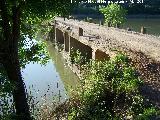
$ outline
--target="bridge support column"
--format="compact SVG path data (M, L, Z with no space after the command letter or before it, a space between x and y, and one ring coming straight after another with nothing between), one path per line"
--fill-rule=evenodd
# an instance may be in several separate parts
M67 52L69 52L69 38L70 40L68 32L65 32L64 35L64 50Z
M70 36L69 43L70 43L69 46L69 51L70 53L72 48L74 51L79 50L84 57L85 55L87 59L92 59L92 48L80 42L76 39Z
M143 27L141 27L141 32L142 34L146 34L147 32L146 27L141 26Z
M100 61L109 60L110 58L109 54L105 54L107 53L100 51L102 50L96 49L98 50L93 50L92 57L92 59Z
M83 29L79 27L79 36L83 36Z
M55 28L55 40L57 43L64 44L64 39L63 32L57 28Z

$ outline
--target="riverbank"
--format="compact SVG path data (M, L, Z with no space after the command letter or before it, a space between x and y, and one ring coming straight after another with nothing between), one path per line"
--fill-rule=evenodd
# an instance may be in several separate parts
M159 19L160 17L160 15L156 15L146 14L136 14L138 15L134 14L136 15L127 15L127 18L129 19L133 18L132 19L134 18L135 19Z

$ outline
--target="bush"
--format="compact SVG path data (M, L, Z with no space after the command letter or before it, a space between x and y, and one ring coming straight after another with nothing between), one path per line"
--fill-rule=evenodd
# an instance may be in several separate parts
M75 49L74 51L72 47L71 49L70 56L70 60L71 64L80 65L81 67L81 65L86 63L86 56L83 56L81 52L78 50L75 51Z
M73 120L113 120L128 119L141 120L145 120L156 119L156 116L160 115L160 111L155 108L151 106L145 106L143 98L140 94L138 90L139 86L143 83L139 78L136 73L133 67L129 65L129 59L125 56L119 53L115 58L108 61L96 61L92 60L87 63L82 65L84 69L83 76L81 80L81 84L76 90L72 92L70 99L56 107L56 104L48 106L44 106L45 108L47 107L48 112L44 113L46 109L42 109L41 113L36 114L36 109L34 109L35 113L35 118L37 115L37 119L42 119L42 115L45 118L53 118ZM74 52L71 52L73 56L74 62L76 64L80 64L82 59L81 53L78 50ZM0 115L0 119L5 120L16 119L17 116L13 114L8 114L7 110L4 115ZM1 73L6 74L2 70ZM0 78L4 77L0 74ZM2 98L2 93L0 95ZM2 78L5 79L7 78Z
M120 5L113 3L111 4L110 4L106 7L100 9L100 12L104 15L105 19L105 22L110 24L111 26L115 27L116 25L120 25L124 23L125 22L125 18L127 11L120 6Z
M119 116L121 116L121 117L129 111L131 114L131 112L135 112L134 110L134 106L131 107L133 107L130 111L130 106L133 101L138 94L138 86L139 86L141 82L138 77L138 76L135 75L135 72L133 68L129 66L128 61L126 57L122 55L119 55L113 60L102 62L92 61L87 65L86 70L84 73L84 81L83 85L79 88L78 93L75 93L79 100L79 105L73 106L73 107L70 112L72 119L80 119L84 118L89 119L96 119L100 117L102 119L111 118ZM137 101L138 105L136 107L140 108L141 104L139 104L142 101L141 100Z
M140 94L138 90L139 86L143 83L139 78L136 73L136 72L133 67L129 65L129 59L125 56L121 54L120 54L115 57L115 58L108 61L95 61L93 60L89 62L85 65L83 65L84 68L83 77L81 81L81 85L74 91L73 91L70 99L62 105L57 108L57 110L62 109L64 110L60 113L59 117L65 118L63 117L65 116L69 120L112 120L129 119L142 120L146 120L151 118L159 114L155 108L149 106L145 106L143 98Z

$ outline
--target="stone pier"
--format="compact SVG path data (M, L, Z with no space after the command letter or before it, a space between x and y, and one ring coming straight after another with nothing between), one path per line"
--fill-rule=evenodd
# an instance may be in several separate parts
M70 40L69 33L68 32L64 32L63 37L64 35L64 50L67 52L71 51L70 50L70 42L69 44Z
M98 50L93 50L92 55L92 59L100 61L109 60L110 59L110 55L105 53L105 52L100 51L102 50L96 49Z
M58 28L55 27L55 40L57 43L64 44L64 35L62 31Z
M69 50L70 52L72 48L74 51L79 50L81 52L82 56L84 56L88 59L92 59L92 48L87 45L86 45L82 43L76 39L70 36L70 40L69 38L70 44L69 42L70 46L69 44L70 48L69 46L70 50Z

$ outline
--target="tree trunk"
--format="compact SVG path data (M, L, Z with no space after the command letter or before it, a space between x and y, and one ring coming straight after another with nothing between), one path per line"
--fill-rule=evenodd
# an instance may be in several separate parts
M13 93L13 97L15 105L16 113L18 118L16 119L21 120L29 120L31 119L29 111L29 107L27 103L27 100L25 92L24 83L22 79L22 77L20 69L19 61L17 55L14 54L14 57L13 54L8 54L3 61L3 64L6 71L9 79L12 84L13 82L14 88Z
M0 4L0 8L2 21L2 26L3 40L4 38L3 42L5 43L2 52L3 53L2 60L3 65L7 73L8 78L13 85L14 85L13 96L14 101L15 105L16 113L18 116L19 117L15 119L18 120L31 120L29 109L25 92L24 83L22 79L18 55L18 43L20 36L20 26L21 18L20 20L21 14L21 5L23 4L16 4L19 2L15 1L14 2L14 3L12 7L11 6L12 13L13 14L9 15L9 10L7 0L1 0ZM11 17L9 16L12 16L12 20L8 19Z

